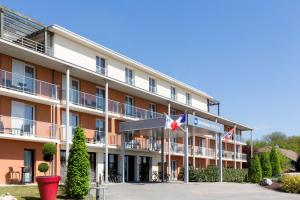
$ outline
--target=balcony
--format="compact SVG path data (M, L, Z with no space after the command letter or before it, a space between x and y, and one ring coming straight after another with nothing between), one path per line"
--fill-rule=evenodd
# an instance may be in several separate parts
M57 85L46 82L39 80L15 73L10 72L6 71L0 69L0 87L19 92L31 95L45 98L53 100L57 100L57 93L58 87Z
M120 117L126 117L136 119L147 119L158 118L163 117L163 114L148 110L137 107L131 105L125 104L112 100L108 99L108 109L109 113L120 115ZM72 89L70 89L70 102L75 105L80 106L82 107L104 112L105 108L105 98L91 94ZM64 101L66 98L66 90L62 91Z
M0 136L2 137L6 137L11 138L9 137L24 138L30 138L51 139L57 139L58 133L59 133L59 129L57 125L51 123L33 120L17 117L4 116L0 116Z
M236 156L237 161L238 160L247 161L247 157L248 155L244 153L237 153Z
M161 149L161 145L159 141L155 140L148 139L144 138L140 138L132 140L128 141L125 141L125 148L128 149L144 150L147 151L154 151L159 152Z
M84 128L83 129L86 136L86 142L89 144L93 144L104 145L105 143L105 135L104 131L88 129ZM63 125L61 127L61 136L60 140L62 141L66 141L67 140L66 131L66 127L67 126ZM72 141L75 133L76 127L70 126L69 125L69 130L72 134L70 138L70 142Z
M215 155L215 150L210 148L202 147L195 146L194 149L195 147L195 155L197 156L210 157L214 157Z
M171 143L171 152L174 153L180 154L184 154L184 144L176 143ZM168 149L167 147L166 149Z

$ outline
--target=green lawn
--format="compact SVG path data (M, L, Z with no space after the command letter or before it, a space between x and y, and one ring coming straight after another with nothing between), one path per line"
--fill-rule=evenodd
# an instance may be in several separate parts
M0 187L0 196L6 193L8 193L14 196L19 200L36 200L41 198L39 198L39 194L38 187L36 186L2 186L4 187ZM61 199L67 199L64 193L63 187L61 185L58 190L57 197L58 200Z

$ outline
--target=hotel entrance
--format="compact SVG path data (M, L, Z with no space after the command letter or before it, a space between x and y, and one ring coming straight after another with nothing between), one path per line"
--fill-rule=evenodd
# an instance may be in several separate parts
M125 158L125 164L124 162L125 167L124 171L125 175L125 182L134 182L135 180L135 156L130 156L126 155Z
M149 181L150 171L150 157L142 156L140 156L140 166L139 164L140 172L139 170L140 176L139 174L140 178L140 181L145 182Z

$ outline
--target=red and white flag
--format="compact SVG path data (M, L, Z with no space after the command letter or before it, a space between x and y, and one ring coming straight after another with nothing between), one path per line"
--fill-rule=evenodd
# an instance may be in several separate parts
M226 141L227 141L232 138L234 132L234 128L232 128L232 130L231 128L229 132L225 132L224 136L225 140Z
M171 117L166 114L165 113L166 118L165 127L165 129L170 129L174 132L178 127L179 129L181 125L184 124L186 119L185 118L185 114L181 114L177 120L173 120Z

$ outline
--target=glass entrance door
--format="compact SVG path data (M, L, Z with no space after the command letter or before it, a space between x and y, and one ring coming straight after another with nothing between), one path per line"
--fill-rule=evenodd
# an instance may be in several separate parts
M128 116L134 116L133 102L133 98L129 96L126 96L125 99L125 115Z
M99 110L104 110L105 104L105 90L101 88L96 88L96 108Z
M23 174L23 183L32 183L34 179L34 150L26 149L24 151L24 165L23 172L26 172L24 173Z
M145 156L141 156L140 159L140 181L149 181L150 164L150 158Z
M96 153L92 152L87 153L89 154L90 171L90 182L96 182Z
M71 102L75 104L79 104L79 84L78 80L76 80L72 79L71 82L71 93L70 98Z

